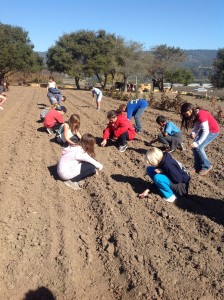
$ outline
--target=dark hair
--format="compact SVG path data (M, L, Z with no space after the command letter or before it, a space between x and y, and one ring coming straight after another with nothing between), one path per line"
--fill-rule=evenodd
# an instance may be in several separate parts
M91 157L95 157L94 146L96 142L96 140L94 136L90 134L87 133L83 135L79 143L81 147L82 147L84 151L88 153Z
M196 107L191 103L184 103L181 107L181 117L182 119L181 124L181 128L183 128L183 127L188 130L188 129L193 127L196 121L197 113L196 111L198 107ZM192 110L192 112L191 116L187 117L183 114L190 110Z
M62 101L66 101L66 96L63 95L63 99L65 100Z
M118 114L118 112L114 110L110 110L107 114L107 118L109 119L117 116Z
M62 111L65 113L67 112L67 110L65 106L60 106L56 108L55 109L55 110Z
M126 111L127 105L125 104L121 104L117 110L116 109L116 114L119 115Z
M167 118L163 116L158 116L156 120L156 121L158 124L163 123L165 123L167 120Z

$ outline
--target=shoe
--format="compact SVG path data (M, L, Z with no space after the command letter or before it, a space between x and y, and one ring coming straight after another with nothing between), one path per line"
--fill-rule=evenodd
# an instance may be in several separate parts
M135 128L136 133L140 134L141 133L144 131L140 130L136 130Z
M163 198L163 200L164 200L171 203L175 201L177 198L174 194L168 198Z
M193 166L192 168L187 169L187 172L189 175L193 175L198 172L196 170Z
M199 171L199 175L203 176L207 174L213 167L212 164L208 169L204 169Z
M170 153L171 153L175 151L175 149L171 149L171 150L167 152Z
M184 145L184 143L180 143L178 146L178 149L182 151L185 151L186 149Z
M54 132L52 129L48 128L46 128L48 133L51 134L55 133Z
M121 152L125 152L128 147L127 143L126 145L123 146L119 146L119 151Z
M65 182L66 185L74 189L75 190L80 190L81 189L78 183L79 182L74 182L70 180L69 180Z
M0 105L0 110L4 110L5 109L1 106Z

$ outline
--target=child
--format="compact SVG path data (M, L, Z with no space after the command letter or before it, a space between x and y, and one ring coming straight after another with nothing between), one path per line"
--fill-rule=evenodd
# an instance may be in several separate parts
M134 117L136 126L135 127L136 132L138 133L142 132L142 126L140 118L148 106L149 105L147 101L144 99L135 99L137 100L132 100L128 102L126 106L122 105L120 105L119 110L123 111L124 113L126 110L127 114L127 117L130 121L132 117Z
M40 118L43 122L46 115L50 110L55 109L60 106L57 104L59 103L56 103L54 104L49 107L44 108L40 114Z
M93 87L90 87L90 88L92 92L92 96L94 101L94 95L96 95L96 104L97 108L95 109L100 110L100 104L102 99L102 95L103 95L101 90L97 88Z
M103 135L103 140L101 144L104 147L107 143L108 138L111 138L116 140L118 145L118 148L120 152L126 152L124 151L128 148L127 141L134 139L136 134L132 124L131 123L124 114L118 114L116 111L112 110L108 112L107 117L109 119L109 123L106 129L104 130Z
M49 89L49 88L53 88L57 89L57 85L55 81L53 76L50 76L49 79L47 87L47 93Z
M161 129L161 133L158 136L158 138L151 141L150 140L150 144L155 143L153 142L159 141L163 144L170 153L174 151L178 148L181 150L184 150L183 140L183 136L181 131L173 122L169 121L163 116L159 116L156 120L157 124L161 126L160 131Z
M146 160L151 166L146 167L146 172L150 177L159 191L163 196L165 201L170 202L174 202L178 196L188 195L188 191L190 179L190 177L181 165L180 163L173 159L171 155L167 152L163 153L160 149L156 148L152 148L146 152ZM147 189L138 196L141 198L146 197L151 190Z
M204 150L205 147L215 139L218 135L220 130L219 126L217 122L214 118L209 111L196 107L190 103L184 103L181 108L182 126L186 129L193 128L191 136L194 140L191 145L194 157L194 167L191 173L197 172L203 176L207 174L212 168L212 166Z
M58 174L61 179L66 181L65 184L74 189L81 189L78 182L83 179L89 176L93 175L97 173L97 169L102 170L104 166L93 158L95 155L94 151L95 139L91 134L84 134L81 139L80 143L76 147L72 147L68 146L69 147L63 149L61 157L58 162L57 169Z
M67 145L73 146L77 145L81 138L82 137L79 131L80 125L80 117L78 114L74 114L70 116L69 120L62 125L61 125L56 134L56 140L59 144L69 146Z
M56 108L49 111L46 115L44 121L44 126L47 130L49 134L51 134L55 132L64 122L63 116L66 112L67 110L64 106L60 106Z
M63 95L61 93L58 89L53 88L49 88L48 91L47 96L51 104L51 105L56 103L60 105L62 105L60 104L66 100L66 97Z

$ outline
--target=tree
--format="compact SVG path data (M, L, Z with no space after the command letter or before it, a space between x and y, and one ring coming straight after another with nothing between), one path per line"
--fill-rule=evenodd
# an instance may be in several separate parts
M125 93L127 90L127 80L129 76L134 75L139 75L144 73L145 66L144 61L145 63L145 57L146 57L143 52L143 49L142 44L135 42L132 41L128 43L124 43L120 49L119 53L117 57L118 66L118 71L122 76L125 89Z
M27 32L20 27L15 26L7 25L0 23L0 54L1 52L0 59L0 80L4 79L4 77L9 75L18 71L36 71L37 69L42 67L42 60L33 50L33 45L30 40Z
M189 70L182 68L177 68L179 69L174 69L168 70L165 74L166 81L170 82L171 84L172 85L175 83L180 83L186 85L190 83L194 80L194 76L192 72ZM172 87L171 85L171 89Z
M214 69L214 73L211 76L211 82L215 87L222 88L224 87L224 48L220 48L217 53L217 57L214 62L213 65Z
M153 62L151 66L150 65L149 73L155 77L160 77L161 83L161 90L163 90L163 82L165 74L165 72L172 68L177 64L181 62L185 59L185 55L183 51L178 47L178 48L173 47L169 47L165 44L163 44L153 49L152 53L153 57Z
M109 74L114 76L116 65L116 57L118 50L117 44L121 40L112 34L108 34L103 30L99 30L98 32L81 30L70 34L63 35L56 43L56 45L48 50L47 59L47 65L51 71L63 72L75 77L77 88L79 88L79 78L85 75L85 76L91 77L94 73L103 89L106 85Z

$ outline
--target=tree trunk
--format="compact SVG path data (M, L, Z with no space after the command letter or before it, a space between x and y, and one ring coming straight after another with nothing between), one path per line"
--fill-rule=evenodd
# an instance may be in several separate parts
M105 89L107 82L108 74L104 74L104 81L102 87L102 89Z
M127 90L127 79L129 78L124 75L123 77L124 85L124 91L126 94Z
M80 78L77 76L75 76L75 81L77 89L80 90L81 89L80 86L79 82Z

